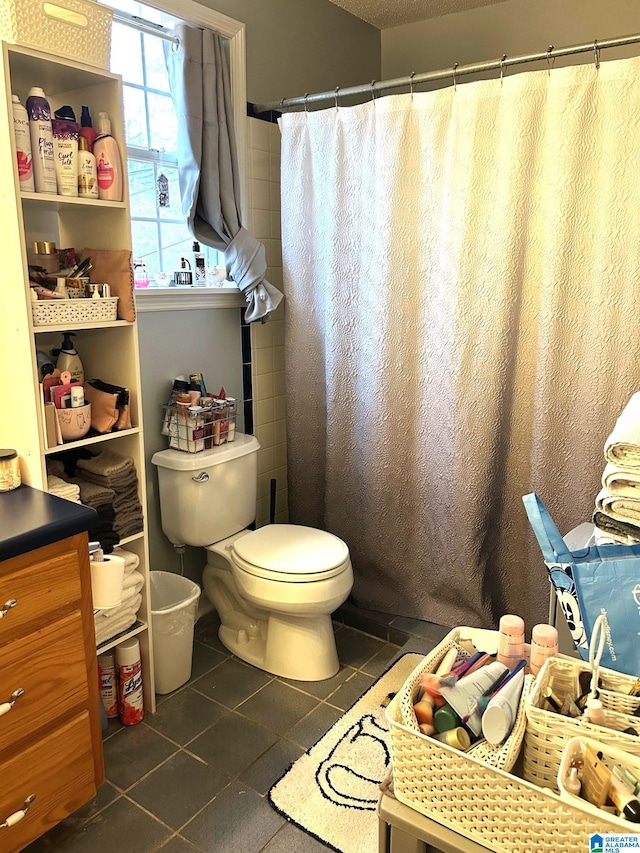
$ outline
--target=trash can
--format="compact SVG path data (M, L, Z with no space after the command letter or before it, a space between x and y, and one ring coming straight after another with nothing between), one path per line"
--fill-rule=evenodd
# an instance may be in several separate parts
M155 691L159 694L167 694L187 682L191 674L193 651L194 628L200 588L196 583L180 575L164 571L150 571L150 589L153 642L153 657L155 676Z

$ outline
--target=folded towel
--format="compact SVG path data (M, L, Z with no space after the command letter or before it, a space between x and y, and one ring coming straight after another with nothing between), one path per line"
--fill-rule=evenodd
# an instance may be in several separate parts
M137 474L135 469L131 468L127 473L121 476L106 476L94 473L86 470L82 470L82 477L99 485L106 486L120 492L124 492L129 488L135 486L137 490Z
M604 533L619 537L623 540L623 544L634 544L640 542L640 527L617 520L600 511L596 511L593 516L593 522L598 529Z
M602 487L612 494L624 497L636 498L640 500L640 468L633 469L620 466L609 462L605 467L602 477Z
M97 646L125 631L135 623L137 618L137 612L142 602L142 598L139 594L133 601L132 606L122 611L116 618L112 618L108 620L98 620L97 616L95 630Z
M120 525L116 520L114 527L121 540L142 532L144 528L144 523L141 515L136 515Z
M130 468L135 467L133 459L122 455L110 450L105 450L89 459L79 459L77 465L84 471L88 471L95 475L99 475L105 477L111 477L128 472Z
M114 550L114 554L121 557L125 560L125 574L138 568L140 561L139 556L133 552L124 549L124 548L119 547Z
M640 527L640 499L636 499L612 495L607 489L602 489L596 499L596 509L604 513L613 519Z
M65 465L61 460L57 459L52 459L48 458L46 463L47 473L59 477L63 478L66 474L65 469Z
M61 498L74 502L80 503L80 491L77 485L71 484L54 475L49 475L47 479L47 484L49 493Z
M102 485L98 485L82 477L74 477L69 481L79 487L81 501L84 505L96 508L105 504L113 505L115 494L113 490Z
M604 453L607 461L626 467L640 468L640 392L636 392L631 398L618 418L613 430L605 442Z

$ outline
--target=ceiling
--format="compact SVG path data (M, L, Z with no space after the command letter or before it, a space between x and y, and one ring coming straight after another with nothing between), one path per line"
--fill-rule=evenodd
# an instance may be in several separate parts
M330 0L336 5L344 9L353 15L380 29L384 29L427 19L464 11L484 6L494 5L505 0Z

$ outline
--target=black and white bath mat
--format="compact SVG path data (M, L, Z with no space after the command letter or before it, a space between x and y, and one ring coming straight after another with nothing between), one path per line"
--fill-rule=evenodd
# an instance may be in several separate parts
M274 808L304 830L340 853L376 853L378 846L378 824L376 809L380 793L380 784L387 776L391 767L390 745L385 710L389 695L396 693L424 656L419 654L405 654L397 660L329 730L319 741L300 757L269 791L269 801Z

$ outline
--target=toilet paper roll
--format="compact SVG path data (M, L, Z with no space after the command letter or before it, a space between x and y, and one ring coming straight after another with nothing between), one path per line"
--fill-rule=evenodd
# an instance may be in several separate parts
M113 555L105 555L103 561L90 561L93 602L94 609L106 609L118 606L122 600L125 560L112 554Z

